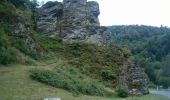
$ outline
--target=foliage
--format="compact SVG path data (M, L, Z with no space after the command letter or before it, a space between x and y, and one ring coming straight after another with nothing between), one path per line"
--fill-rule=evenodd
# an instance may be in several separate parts
M115 73L112 72L115 72L111 69L105 69L101 71L101 73L102 79L107 81L110 80L116 80L117 77Z
M103 94L104 86L100 83L97 81L93 79L91 79L80 73L73 68L67 67L69 68L59 67L59 68L57 67L56 69L52 71L48 70L39 70L33 69L35 70L29 71L31 72L31 76L32 78L41 82L43 82L55 87L60 88L62 88L70 91L71 92L78 94L81 93L91 95L98 95L102 96Z
M115 90L115 91L119 97L125 98L129 96L128 90L122 85L118 85Z
M64 47L62 43L61 44L61 39L59 35L57 35L54 37L48 37L36 32L35 32L31 34L33 39L38 41L40 45L44 48L49 52L52 51L50 52L55 52L60 51L61 53L61 49L62 51Z
M26 42L25 40L20 38L16 38L16 39L11 42L13 43L11 43L13 47L14 47L23 53L33 58L34 59L38 60L41 56L41 54L40 56L41 51L38 51L38 48L40 47L36 47L32 49L31 45L27 43Z
M0 3L0 23L4 22L8 22L8 23L12 21L16 18L17 14L16 16L16 8L11 4L5 2L1 2L3 3Z
M118 98L113 92L113 96L111 97L106 97L92 96L82 95L78 97L62 89L52 87L45 84L43 84L39 82L35 82L35 80L31 80L29 76L28 78L28 73L27 71L33 68L37 68L37 66L29 66L14 64L12 64L8 67L0 67L0 91L1 89L0 94L2 100L43 100L45 96L46 97L51 98L58 96L56 97L61 97L62 100L169 100L169 99L163 96L150 94L139 97L130 97L125 99L123 98ZM51 65L47 65L49 66L42 66L42 68L51 68ZM43 64L45 63L40 63Z
M124 47L123 46L122 51L125 56L125 57L129 57L133 55L132 54L130 50L126 47Z
M31 1L27 0L6 0L11 3L17 7L25 8L26 4L27 4Z
M116 84L117 78L117 77L119 74L119 66L121 66L124 59L122 55L121 57L121 53L117 52L119 51L119 48L113 47L100 47L92 44L74 43L72 44L67 44L64 49L64 51L63 51L69 61L69 64L76 66L82 73L86 73L87 75L91 75L91 77L94 77L104 81L109 81L113 84ZM76 59L73 59L74 58Z
M145 69L145 71L148 75L151 81L155 83L157 85L163 85L167 86L168 83L170 87L170 84L167 82L167 84L163 84L165 83L165 80L168 81L168 79L163 77L169 77L170 73L169 74L170 70L169 65L170 64L166 63L170 61L170 59L166 57L170 54L170 30L169 28L161 26L162 27L143 26L133 25L131 25L127 26L111 26L110 29L111 29L114 42L118 44L123 48L128 48L122 51L126 53L124 54L128 54L129 51L126 51L129 49L132 53L133 56L130 56L132 60L136 62L138 64ZM164 74L167 73L166 75ZM162 79L159 78L161 78L162 76Z
M16 60L15 55L15 53L13 49L9 48L0 47L0 64L1 64L5 65L15 61Z
M8 64L15 61L15 54L14 50L10 47L9 39L10 39L6 33L7 32L9 32L7 30L2 27L0 27L0 64Z

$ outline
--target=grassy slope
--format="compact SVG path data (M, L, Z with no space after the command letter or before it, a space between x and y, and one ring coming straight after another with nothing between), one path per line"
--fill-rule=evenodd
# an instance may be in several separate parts
M60 60L57 61L59 62L52 63L47 65L47 62L46 64L40 63L36 66L15 65L9 65L8 67L4 66L1 66L0 69L0 100L43 100L44 97L61 97L62 99L63 100L113 100L113 99L116 100L169 100L164 97L157 95L148 95L141 97L133 97L135 98L130 97L125 99L117 98L115 95L115 97L111 98L95 97L82 95L78 97L74 97L73 94L61 89L54 88L50 86L40 83L31 79L30 79L28 71L29 70L32 68L38 68L36 67L43 68L49 68L49 66L52 67L63 62ZM38 67L41 66L43 67Z

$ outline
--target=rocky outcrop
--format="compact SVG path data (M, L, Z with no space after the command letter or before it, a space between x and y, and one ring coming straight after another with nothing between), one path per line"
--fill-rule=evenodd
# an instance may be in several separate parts
M63 3L57 2L49 2L47 3L37 10L37 22L38 30L42 33L46 35L52 36L58 34L60 34L64 43L82 42L93 43L97 44L98 45L106 45L110 44L110 38L111 32L105 27L100 27L100 25L98 17L100 13L99 8L99 6L97 2L91 1L87 2L87 0L64 0Z
M148 76L145 73L140 67L134 64L130 61L126 61L128 62L125 62L121 69L121 73L120 82L129 89L130 94L135 95L139 95L148 94L149 92L148 88L149 80Z
M37 21L38 31L39 31L45 34L46 35L53 35L59 33L59 20L62 20L60 19L59 18L59 14L62 14L62 10L63 6L62 3L60 3L56 1L57 2L51 2L51 1L47 3L40 8L38 9L37 14Z
M29 34L32 33L33 27L33 25L34 27L33 22L31 18L32 14L31 16L31 12L27 11L29 12L24 11L26 12L22 11L17 11L16 14L17 12L17 16L14 22L10 23L12 24L8 26L11 27L13 30L11 34L8 34L14 37L18 40L20 40L24 42L25 44L29 46L30 47L28 47L26 52L31 54L37 52L35 53L40 53L38 54L43 55L43 49L42 51L40 44ZM26 13L30 13L30 16L26 15Z

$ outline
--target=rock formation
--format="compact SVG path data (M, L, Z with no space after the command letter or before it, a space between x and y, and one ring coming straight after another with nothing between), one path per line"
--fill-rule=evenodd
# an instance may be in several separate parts
M123 85L127 87L130 93L134 95L140 95L147 94L149 93L148 89L149 79L148 77L142 69L138 66L132 63L131 61L127 60L121 68L121 74L120 81Z
M52 36L58 34L62 37L62 41L65 43L82 42L90 43L94 43L100 46L102 46L109 45L111 41L111 32L106 28L108 27L101 27L99 21L98 17L100 13L98 2L92 1L87 2L87 0L63 0L63 2L49 2L44 5L37 10L37 26L39 31L44 34L48 36ZM122 72L121 73L120 81L128 88L131 93L138 94L147 94L148 92L148 86L147 88L148 83L148 79L147 75L143 72L141 68L132 63L128 61L123 63L125 64L121 67Z
M64 43L81 42L94 43L98 45L106 45L110 44L110 38L111 32L105 27L101 27L99 21L98 17L100 13L99 8L99 6L97 2L91 1L87 2L87 0L64 0L63 3L59 2L49 2L47 3L37 10L37 24L38 30L46 35L52 36L58 34L60 34Z

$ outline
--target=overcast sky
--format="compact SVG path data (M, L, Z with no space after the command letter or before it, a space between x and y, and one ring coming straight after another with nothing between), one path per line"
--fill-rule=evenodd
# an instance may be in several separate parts
M146 25L159 26L161 25L170 27L170 0L88 0L91 1L98 1L100 6L100 11L101 13L99 17L101 25L105 26L116 25L129 25L133 24ZM57 1L55 0L38 0L39 2L44 1ZM61 0L56 0L59 1L63 1Z

